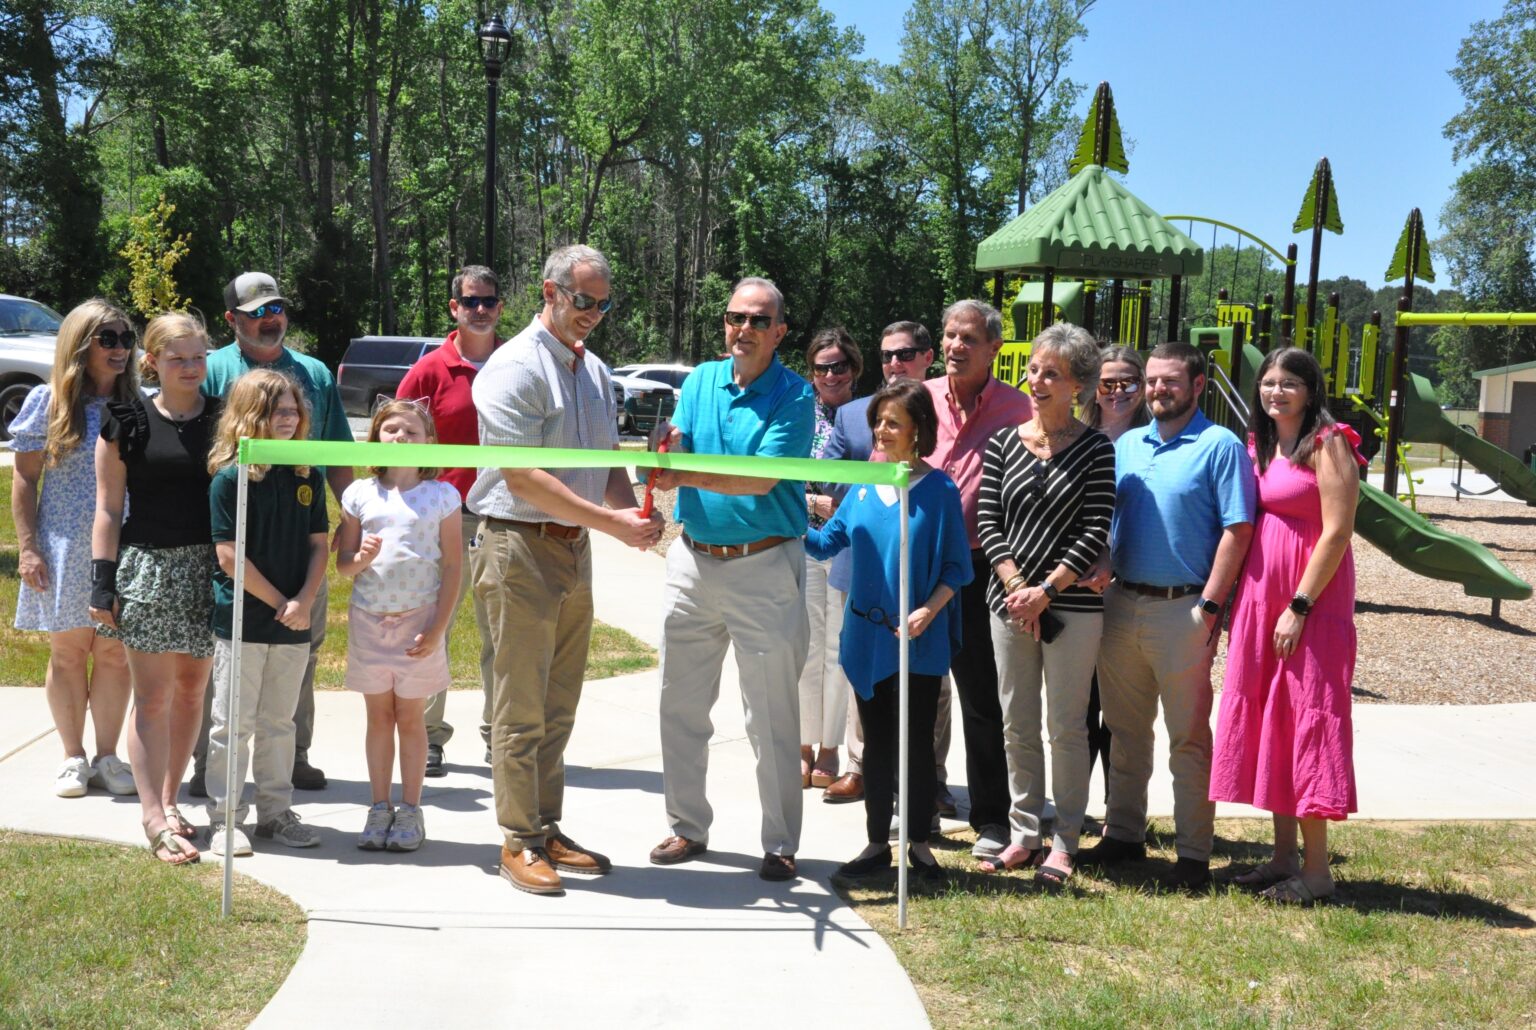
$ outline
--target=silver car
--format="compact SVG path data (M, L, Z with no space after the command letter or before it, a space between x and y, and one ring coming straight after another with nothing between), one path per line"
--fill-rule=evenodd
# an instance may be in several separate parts
M26 396L32 388L50 379L62 316L39 302L0 293L0 441L9 441L9 426L18 413Z

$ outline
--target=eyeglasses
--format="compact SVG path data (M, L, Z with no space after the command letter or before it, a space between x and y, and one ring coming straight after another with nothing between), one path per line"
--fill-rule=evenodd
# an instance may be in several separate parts
M282 303L273 302L258 307L252 311L244 311L240 312L247 318L253 320L259 320L269 316L278 316L284 313L286 305Z
M1305 384L1298 380L1290 379L1283 380L1265 380L1260 382L1259 387L1260 391L1275 392L1284 392L1288 393L1297 392L1303 389Z
M867 619L877 625L883 626L899 633L900 625L894 614L886 612L883 608L876 606L866 611L860 611L856 608L851 608L854 615Z
M728 325L738 328L749 325L754 330L765 331L771 328L775 322L775 316L764 314L752 314L727 310L724 316L724 320Z
M606 314L612 306L612 297L607 297L599 299L585 293L576 291L556 281L554 285L563 292L571 299L572 305L577 311L586 311L596 307L600 314Z
M1101 379L1098 384L1097 391L1100 396L1108 396L1117 392L1133 395L1141 391L1141 383L1134 379Z
M815 374L820 375L840 375L848 372L851 368L851 364L847 359L828 363L813 363L812 367Z
M881 364L889 364L895 362L908 363L916 359L919 355L927 352L916 347L881 350Z
M501 303L501 298L494 296L461 296L454 298L460 307L470 310L487 309L493 309Z
M117 331L103 329L97 331L92 338L103 350L114 350L118 349L131 351L136 345L136 340L132 330Z

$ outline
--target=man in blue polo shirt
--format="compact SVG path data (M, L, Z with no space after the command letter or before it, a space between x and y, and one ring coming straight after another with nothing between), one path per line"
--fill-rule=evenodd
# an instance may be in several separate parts
M1170 885L1191 891L1208 885L1215 805L1209 800L1211 669L1224 605L1248 550L1255 514L1255 483L1251 460L1233 433L1210 422L1196 406L1205 384L1205 359L1197 349L1183 342L1168 342L1152 350L1146 366L1147 397L1155 420L1145 428L1127 431L1116 443L1116 505L1113 519L1111 553L1115 581L1107 590L1098 668L1104 717L1115 742L1114 762L1108 772L1108 806L1104 839L1082 856L1081 862L1100 865L1144 858L1148 784L1153 770L1154 723L1160 701L1170 741L1177 857Z
M809 648L803 537L808 526L803 482L717 474L667 471L657 478L659 489L679 488L675 512L684 532L669 548L661 668L660 722L666 807L671 834L650 853L652 863L667 865L686 861L706 851L712 813L705 790L712 708L718 696L726 647L734 644L748 732L756 757L764 856L759 875L766 880L793 880L802 818L799 742L798 680ZM669 450L708 454L807 458L814 433L814 400L809 384L779 363L775 352L786 331L782 293L768 280L748 277L735 286L724 317L728 358L700 365L686 380L668 434Z

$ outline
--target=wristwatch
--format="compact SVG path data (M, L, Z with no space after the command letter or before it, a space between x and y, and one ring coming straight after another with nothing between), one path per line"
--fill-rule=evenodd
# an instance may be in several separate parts
M1293 597L1288 606L1290 610L1303 617L1309 615L1314 603L1312 599L1305 594L1298 591Z
M1206 614L1214 616L1219 615L1221 608L1221 603L1206 598L1202 596L1198 602L1198 608Z
M1053 602L1059 597L1059 592L1054 585L1047 581L1041 584L1041 589L1049 601Z

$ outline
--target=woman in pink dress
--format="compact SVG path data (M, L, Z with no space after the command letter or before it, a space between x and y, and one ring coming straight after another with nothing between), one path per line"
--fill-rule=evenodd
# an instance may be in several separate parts
M1260 367L1251 418L1250 446L1259 474L1259 519L1240 581L1232 621L1211 778L1211 800L1251 804L1274 813L1274 857L1236 879L1274 901L1307 904L1333 894L1327 847L1327 821L1343 819L1357 808L1352 756L1351 685L1357 649L1353 615L1355 577L1350 545L1358 496L1359 438L1351 428L1337 424L1327 410L1323 373L1315 358L1303 350L1287 348L1268 353ZM1297 826L1304 852L1298 863Z

